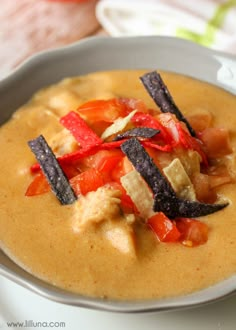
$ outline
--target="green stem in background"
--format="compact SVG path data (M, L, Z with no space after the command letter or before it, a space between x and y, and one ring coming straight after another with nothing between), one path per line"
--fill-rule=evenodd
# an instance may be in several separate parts
M204 34L201 34L193 32L187 29L182 28L178 28L176 31L176 36L188 39L196 42L205 46L210 46L214 43L217 31L221 28L224 22L225 18L229 11L232 7L236 6L236 0L230 0L225 3L220 5L216 8L215 12L212 18L208 21Z

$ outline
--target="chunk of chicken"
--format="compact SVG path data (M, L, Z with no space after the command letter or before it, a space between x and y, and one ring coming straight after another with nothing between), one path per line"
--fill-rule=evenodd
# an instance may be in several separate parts
M79 200L74 204L75 209L73 223L73 229L78 232L85 229L89 226L93 224L97 224L103 222L107 220L116 219L122 217L120 209L120 201L121 191L112 189L105 187L99 187L96 191L90 192L85 196L81 196Z
M60 156L64 154L70 153L78 149L78 144L77 142L73 136L67 129L64 129L60 131L60 132L53 136L53 138L49 141L49 145L50 145L54 153L58 156Z
M122 221L118 221L120 222L114 222L110 223L105 227L104 232L105 237L111 244L111 245L121 253L127 256L131 257L135 257L136 255L136 251L135 236L134 231L132 226Z
M77 109L80 102L80 100L78 96L74 93L71 91L65 91L63 90L55 95L53 95L49 96L48 104L50 108L55 109L53 110L61 116L65 114L72 109Z

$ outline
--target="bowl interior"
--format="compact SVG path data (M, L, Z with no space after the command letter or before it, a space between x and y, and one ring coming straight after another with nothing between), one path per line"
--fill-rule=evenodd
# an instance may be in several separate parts
M18 107L27 101L33 93L41 88L56 82L66 77L71 77L97 71L120 69L159 69L187 75L224 88L230 92L236 94L236 59L232 56L210 50L180 39L159 37L136 37L132 38L91 38L80 42L71 46L39 54L33 57L27 61L7 78L0 82L0 124L4 123ZM12 280L50 299L67 304L120 312L138 312L163 310L191 306L211 301L233 293L236 289L236 280L235 276L215 286L187 296L156 301L136 302L121 302L96 299L72 294L56 288L43 282L32 276L19 267L0 250L0 273Z

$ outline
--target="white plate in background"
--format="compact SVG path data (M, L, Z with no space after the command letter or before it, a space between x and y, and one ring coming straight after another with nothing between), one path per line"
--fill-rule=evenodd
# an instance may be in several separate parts
M17 328L23 330L36 329L40 329L40 327L29 327L33 321L35 326L37 321L42 323L41 329L50 329L55 328L69 330L134 330L230 330L234 330L236 323L236 316L235 312L236 302L236 295L220 301L199 307L177 311L163 312L147 314L125 314L97 311L55 303L39 296L20 286L0 276L0 329L3 330L11 329L6 322L26 322L27 327ZM57 322L54 327L45 327L51 322ZM60 322L64 323L59 327Z

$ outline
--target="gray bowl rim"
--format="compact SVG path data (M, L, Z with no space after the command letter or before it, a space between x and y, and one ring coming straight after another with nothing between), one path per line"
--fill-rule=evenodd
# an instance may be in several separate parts
M41 296L53 301L69 305L113 312L130 313L136 313L153 312L174 310L193 307L214 302L232 295L236 294L236 274L227 279L208 288L186 295L168 298L139 301L123 301L89 297L68 292L53 286L33 276L17 265L3 252L0 251L0 275ZM156 47L164 51L168 47L180 55L182 53L185 57L190 55L197 59L216 62L218 69L226 62L229 68L232 63L236 68L236 58L235 56L212 50L182 39L170 37L147 36L143 37L91 37L80 41L71 45L51 50L44 51L31 57L0 82L0 96L15 88L14 84L24 81L25 77L31 75L35 67L39 70L48 64L48 60L56 61L60 57L69 58L70 54L79 56L82 51L88 56L99 47L106 51L112 51L114 47L118 46L121 50L132 47L136 50L142 51L144 47ZM175 63L170 67L164 63L163 67L161 64L155 66L155 62L147 65L141 66L135 63L130 65L130 61L128 66L117 64L113 69L133 69L137 68L150 69L154 69L158 67L163 70L168 71L172 71L194 77L216 85L236 94L236 87L223 82L196 74L192 74L186 71L184 67L173 69ZM15 109L22 104L33 94L32 89L28 94L25 90L25 97L15 101L8 98L4 107L9 103L10 113L5 116L3 122L7 120L13 111L11 103L15 104ZM101 67L98 66L97 70L91 69L81 73L82 74L97 71L111 69L103 63ZM53 78L48 83L49 85L64 77L64 76ZM34 86L35 91L42 87L39 80L38 86ZM4 111L0 107L0 114Z

